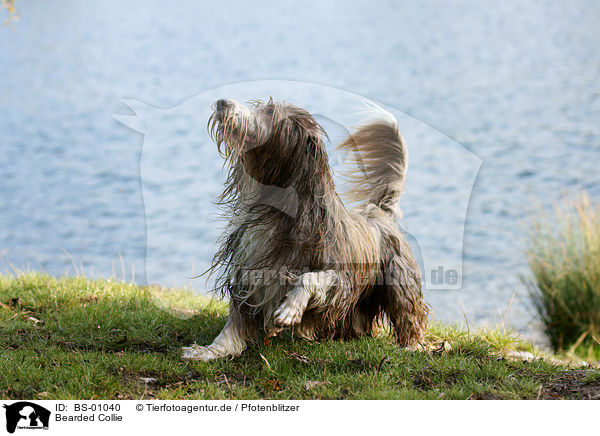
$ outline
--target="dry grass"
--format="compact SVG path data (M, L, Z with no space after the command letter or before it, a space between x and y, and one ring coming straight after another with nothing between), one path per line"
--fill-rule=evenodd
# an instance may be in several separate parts
M544 214L534 222L530 238L530 245L527 255L533 278L526 281L549 340L555 350L574 350L588 358L593 357L598 358L600 331L600 209L589 198L585 193L573 201L566 200L554 209L554 214Z

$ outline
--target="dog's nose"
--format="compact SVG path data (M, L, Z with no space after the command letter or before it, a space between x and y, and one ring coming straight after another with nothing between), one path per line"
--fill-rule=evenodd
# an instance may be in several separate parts
M216 106L217 110L222 110L226 108L230 105L230 101L225 99L221 99L216 102Z

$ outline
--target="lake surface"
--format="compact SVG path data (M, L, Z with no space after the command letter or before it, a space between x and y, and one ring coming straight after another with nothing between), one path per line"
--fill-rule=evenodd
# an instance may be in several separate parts
M600 10L599 2L533 1L449 2L303 2L301 8L275 3L249 8L243 1L221 4L181 1L173 8L162 2L38 2L17 1L22 17L13 28L0 27L0 255L4 269L27 268L59 275L76 273L74 264L88 275L125 277L143 283L190 285L203 292L205 281L188 279L209 263L222 225L213 202L222 185L221 159L206 134L206 119L212 97L284 98L315 111L330 134L332 165L336 171L344 159L333 152L333 145L345 135L361 96L380 103L397 117L411 155L403 223L420 257L453 262L460 253L462 284L459 289L425 289L436 319L462 322L465 316L471 326L499 322L509 306L507 323L535 337L537 328L519 275L526 274L524 222L537 210L585 189L595 201L600 200ZM134 115L121 100L137 112L139 121L127 122L147 134L137 133L116 120L113 114Z

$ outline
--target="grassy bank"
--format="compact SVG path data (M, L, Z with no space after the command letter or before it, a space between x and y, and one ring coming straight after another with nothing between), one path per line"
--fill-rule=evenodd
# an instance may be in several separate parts
M549 341L555 350L569 349L587 359L600 359L600 207L592 202L584 192L580 197L573 200L566 199L562 204L556 207L553 214L543 214L535 221L531 232L528 259L532 274L532 278L526 281Z
M508 357L519 345L518 337L502 331L468 332L434 324L427 335L427 351L400 350L386 335L347 342L310 342L285 336L273 340L269 347L261 343L251 346L242 357L206 363L180 361L180 347L195 342L209 343L225 322L226 305L185 291L148 288L108 281L92 281L82 278L57 279L37 274L28 274L17 277L0 277L0 397L14 399L129 399L148 398L171 399L362 399L593 398L600 393L600 373L596 370L580 370L541 357L528 361Z

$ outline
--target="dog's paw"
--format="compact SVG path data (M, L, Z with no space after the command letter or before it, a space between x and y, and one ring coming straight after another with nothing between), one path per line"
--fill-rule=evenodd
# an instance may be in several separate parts
M182 352L181 359L186 360L209 361L221 357L221 355L217 353L209 347L199 346L195 344L189 347L182 347Z
M300 301L292 296L288 296L278 309L274 313L274 321L276 325L287 326L292 326L300 323L305 309L306 309L306 302Z

